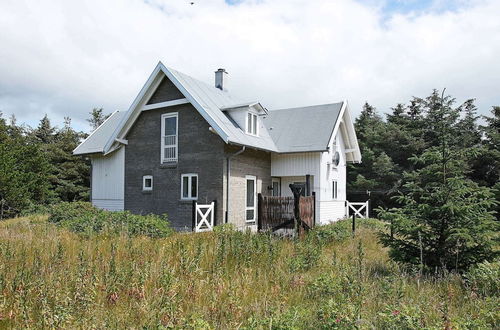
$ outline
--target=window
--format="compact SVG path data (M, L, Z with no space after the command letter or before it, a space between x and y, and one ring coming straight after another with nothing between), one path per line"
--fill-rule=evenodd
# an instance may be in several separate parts
M256 177L254 176L247 175L246 178L246 209L245 207L246 215L246 222L255 222L256 218Z
M333 180L332 183L332 199L336 199L338 198L337 181Z
M253 113L249 112L248 111L247 118L247 133L253 135L257 135L257 115Z
M181 177L181 199L188 200L196 200L198 196L197 191L198 193L198 175L196 174L182 174Z
M278 178L273 178L272 181L272 195L275 196L280 196L280 179Z
M149 191L153 190L153 176L149 175L145 175L147 176L143 176L143 191Z
M178 157L178 113L169 113L161 115L161 163L170 162L176 162Z

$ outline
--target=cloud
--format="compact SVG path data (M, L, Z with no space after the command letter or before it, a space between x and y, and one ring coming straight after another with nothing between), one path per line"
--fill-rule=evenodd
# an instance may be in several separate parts
M86 118L92 107L103 106L106 111L126 110L158 61L209 83L213 83L213 71L222 66L230 72L230 90L247 99L259 99L270 109L333 102L347 98L355 114L359 113L362 104L367 100L384 112L399 102L407 102L411 96L427 96L433 88L447 87L447 91L461 101L475 96L482 114L486 114L492 105L500 104L500 66L497 61L500 50L500 22L497 18L500 2L495 0L460 1L460 6L448 6L444 0L433 1L425 8L411 6L412 0L403 7L388 7L388 1L273 0L232 1L231 5L222 0L171 1L151 0L72 1L56 0L48 2L5 0L0 3L0 101L0 111L7 115L15 113L19 120L34 125L46 113L59 124L64 116L70 116L77 128L87 130Z

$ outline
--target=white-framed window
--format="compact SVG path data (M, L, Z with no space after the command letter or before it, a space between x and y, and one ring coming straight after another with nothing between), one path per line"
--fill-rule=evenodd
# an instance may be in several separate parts
M152 191L153 189L153 176L151 175L146 175L144 176L143 177L143 191Z
M338 184L336 180L333 180L332 183L332 199L338 199Z
M246 222L255 222L257 217L256 210L257 199L256 186L256 176L246 175L246 205L245 209L246 217Z
M196 200L198 197L198 175L196 174L191 173L189 174L182 174L181 177L181 199L186 200Z
M161 116L161 163L170 162L176 162L178 158L178 113L177 112L173 113L166 113Z
M246 129L246 133L249 134L257 136L258 134L258 119L257 115L251 112L248 112L247 117Z

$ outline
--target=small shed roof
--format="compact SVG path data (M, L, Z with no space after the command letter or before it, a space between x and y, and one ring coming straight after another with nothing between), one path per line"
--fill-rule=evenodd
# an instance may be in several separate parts
M125 114L125 112L116 111L109 117L80 144L72 153L76 155L96 153L104 153L104 148L110 137L121 121Z
M280 153L297 152L326 151L328 144L340 115L344 102L330 104L275 110L271 110L263 120L264 124L276 145Z

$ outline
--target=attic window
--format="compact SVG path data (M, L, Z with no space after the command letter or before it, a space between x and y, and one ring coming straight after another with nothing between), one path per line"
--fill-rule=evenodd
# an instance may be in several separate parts
M256 114L249 112L248 111L247 118L246 133L249 134L257 136L257 122L258 118Z

